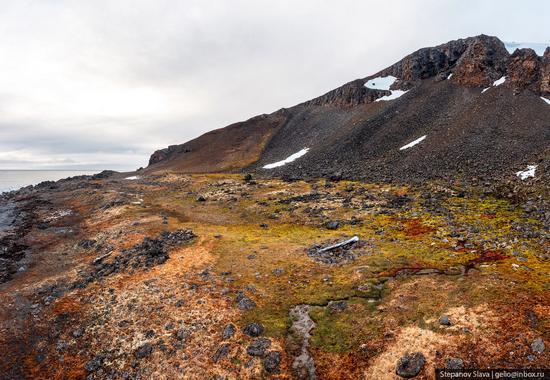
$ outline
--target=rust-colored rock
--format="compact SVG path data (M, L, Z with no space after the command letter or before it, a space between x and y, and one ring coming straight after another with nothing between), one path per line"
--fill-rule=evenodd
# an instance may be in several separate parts
M507 85L513 87L516 91L525 89L529 89L535 92L538 92L540 86L539 78L541 74L541 59L537 55L533 49L517 49L510 57L507 68Z
M454 69L453 80L457 83L468 86L488 86L501 77L506 74L506 62L509 55L504 45L498 38L481 35L473 39L465 51L458 60Z
M540 90L542 95L546 95L550 94L550 47L547 47L543 56L541 64Z

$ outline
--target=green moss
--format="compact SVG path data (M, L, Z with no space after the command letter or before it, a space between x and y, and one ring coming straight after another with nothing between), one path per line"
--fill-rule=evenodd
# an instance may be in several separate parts
M328 352L347 352L355 350L362 344L370 339L374 338L379 332L380 328L380 322L376 316L377 312L376 309L377 303L370 303L366 300L362 298L352 298L347 301L348 305L347 309L335 312L328 307L313 307L310 312L310 316L316 325L312 332L311 343L312 347L321 349Z

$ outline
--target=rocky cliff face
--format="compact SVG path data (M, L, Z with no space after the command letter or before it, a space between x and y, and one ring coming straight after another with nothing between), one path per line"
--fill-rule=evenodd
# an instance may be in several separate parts
M395 84L394 88L411 89L416 81L432 78L444 79L452 73L452 81L461 85L469 87L488 87L495 81L504 76L509 77L508 86L518 90L528 89L538 94L550 93L550 48L546 50L544 57L540 57L531 49L518 49L510 56L503 42L496 37L481 35L473 37L451 41L435 47L423 48L407 56L397 63L373 75L350 82L319 97L305 103L305 105L320 105L353 106L360 104L372 102L390 92L369 89L364 86L367 80L377 77L392 75L399 79Z

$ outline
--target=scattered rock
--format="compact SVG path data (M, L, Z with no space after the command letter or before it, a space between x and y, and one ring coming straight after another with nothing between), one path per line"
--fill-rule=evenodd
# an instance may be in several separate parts
M463 369L464 364L462 359L458 358L448 358L446 362L446 367L447 369L451 369L458 370Z
M445 315L440 317L439 322L442 325L447 326L451 326L451 322L449 317Z
M531 344L531 348L533 352L537 353L541 354L540 353L544 352L545 348L545 346L544 342L542 338L536 338Z
M241 310L246 311L246 310L250 310L256 307L256 303L251 299L245 295L241 292L239 292L236 299L237 303L237 307Z
M147 237L140 243L128 249L123 250L110 261L107 261L103 258L96 262L92 272L84 274L82 279L72 284L71 288L84 288L90 283L115 273L141 268L146 269L162 264L169 258L168 250L172 247L180 245L191 241L195 236L191 230L177 230L172 232L164 231L156 238L151 238Z
M330 221L325 224L325 227L330 230L335 230L339 228L340 224L340 222L336 221Z
M271 342L269 339L265 338L257 338L252 341L252 343L248 346L247 350L247 354L251 356L263 357L264 356L267 349L271 346Z
M263 361L263 366L265 370L269 373L272 373L278 371L280 362L281 360L281 356L280 352L276 351L270 351L267 355Z
M233 324L230 324L226 325L222 333L222 339L225 340L230 339L235 334L236 330L235 326Z
M242 329L243 333L249 336L253 337L257 337L263 334L264 330L264 328L261 324L255 323L251 323L247 325Z
M217 362L227 357L228 354L230 350L230 345L229 343L225 343L218 347L218 348L212 357L213 362Z
M175 336L177 340L182 341L186 339L190 334L189 330L182 328L177 330Z
M141 359L147 357L151 355L153 351L153 346L149 343L145 343L136 350L134 354L137 359Z
M337 301L330 301L327 306L330 312L333 313L340 312L346 310L348 306L347 302L344 300L341 300Z
M356 258L371 252L368 242L361 240L356 236L343 240L340 239L336 240L329 240L319 245L315 245L306 250L307 255L314 260L326 264L338 264L355 260Z
M425 365L425 358L423 354L419 352L410 355L406 355L400 358L396 366L396 374L404 378L411 378L417 376Z
M104 359L104 357L103 355L99 355L97 356L96 356L85 365L85 367L86 371L90 372L94 372L100 368Z

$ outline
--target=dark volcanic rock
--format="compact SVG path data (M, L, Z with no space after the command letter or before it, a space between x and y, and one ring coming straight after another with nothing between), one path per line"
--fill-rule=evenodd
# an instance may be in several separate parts
M83 278L72 285L73 288L81 288L85 287L90 283L106 276L124 271L140 269L147 269L154 266L162 264L169 258L168 249L191 241L196 237L191 230L178 230L173 232L164 231L156 238L150 238L146 237L143 242L121 252L109 261L105 259L94 261L95 266L93 271L86 274Z
M445 315L440 317L439 322L442 325L447 326L451 326L451 322L449 317Z
M330 230L336 230L340 226L340 222L336 221L330 221L325 224L325 227Z
M463 369L464 364L462 359L458 358L448 358L446 362L446 368L449 369L458 370Z
M269 373L271 373L276 372L279 368L280 363L281 359L281 355L280 352L276 351L270 351L264 359L263 362L263 366L265 370Z
M149 343L145 343L137 349L134 353L134 354L137 359L141 359L147 357L151 355L153 351L153 346Z
M230 350L230 344L228 343L224 343L226 344L222 344L216 351L212 357L213 362L217 362L227 357L228 354Z
M222 333L222 339L225 340L230 339L235 334L236 330L235 326L232 324L228 324L224 329Z
M255 323L251 323L247 325L242 329L243 333L249 336L253 337L257 337L263 334L264 330L264 328L261 324Z
M545 346L544 342L542 338L536 338L531 344L531 348L533 352L540 353L544 352L545 348Z
M271 346L271 342L269 339L265 338L257 338L252 341L252 342L247 348L247 354L251 356L255 356L262 357L264 356L267 349Z
M423 354L419 352L413 354L404 356L400 358L396 366L396 374L404 378L411 378L417 376L425 365L425 358Z
M251 299L241 292L239 292L236 298L237 306L240 310L250 310L256 307L256 303Z

